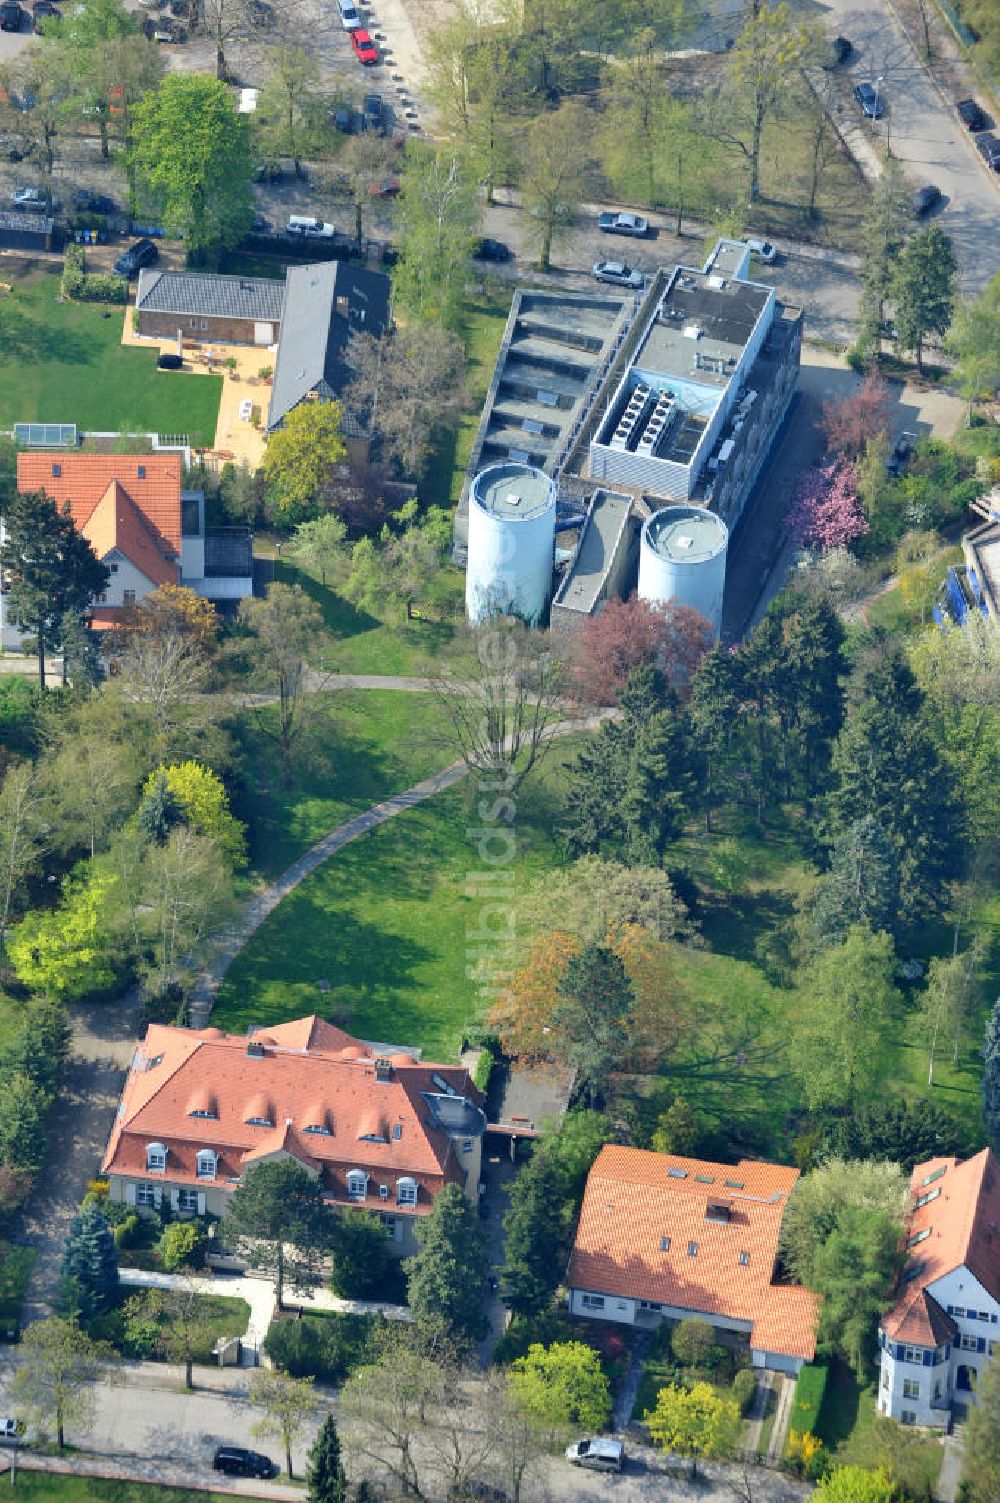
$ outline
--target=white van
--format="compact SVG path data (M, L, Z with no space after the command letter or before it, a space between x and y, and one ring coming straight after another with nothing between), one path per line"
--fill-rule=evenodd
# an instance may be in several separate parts
M348 31L360 29L362 25L361 18L356 5L356 0L338 0L339 9L343 28Z
M335 237L336 231L333 225L320 221L313 217L292 215L288 219L285 229L287 234L309 238L330 239Z
M621 1441L611 1438L584 1438L569 1446L565 1452L566 1459L576 1465L592 1469L618 1472L622 1472L624 1457L624 1447Z

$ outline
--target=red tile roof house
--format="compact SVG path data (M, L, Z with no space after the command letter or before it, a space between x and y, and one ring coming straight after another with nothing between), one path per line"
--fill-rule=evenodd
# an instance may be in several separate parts
M936 1158L914 1167L911 1182L911 1209L907 1218L904 1247L908 1259L902 1270L897 1301L881 1322L879 1334L881 1352L878 1410L908 1424L948 1429L954 1408L974 1402L974 1389L985 1364L1000 1353L1000 1161L987 1149L962 1163L956 1158Z
M795 1374L814 1355L817 1298L801 1286L774 1282L782 1217L799 1170L748 1159L732 1166L612 1145L602 1149L589 1174L567 1277L571 1313L649 1329L665 1321L701 1317L718 1330L747 1338L753 1365Z
M183 584L218 602L252 592L252 537L247 529L223 529L224 537L204 527L204 498L201 492L182 491L183 452L135 455L92 455L75 452L25 451L17 455L17 484L22 493L42 491L61 508L68 504L74 524L90 542L97 557L108 565L111 576L106 594L93 606L94 627L113 626L123 608L139 601L161 584ZM0 593L0 625L4 647L19 647L22 633L7 618L5 598ZM225 573L213 567L213 549L226 559ZM231 559L233 541L239 542L235 564Z
M111 1198L142 1209L169 1204L175 1213L224 1215L230 1195L248 1166L277 1158L291 1157L320 1179L331 1210L357 1205L380 1215L394 1251L399 1257L416 1251L413 1222L429 1211L436 1193L452 1182L477 1201L485 1117L478 1092L464 1067L421 1062L412 1052L363 1043L331 1024L312 1016L245 1035L152 1024L135 1055L123 1091L101 1170L109 1177Z

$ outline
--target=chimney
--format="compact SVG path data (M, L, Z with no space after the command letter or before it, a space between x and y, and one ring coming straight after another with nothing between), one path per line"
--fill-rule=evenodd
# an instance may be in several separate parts
M251 1040L247 1043L246 1050L246 1056L253 1058L261 1058L265 1057L265 1049L262 1043Z

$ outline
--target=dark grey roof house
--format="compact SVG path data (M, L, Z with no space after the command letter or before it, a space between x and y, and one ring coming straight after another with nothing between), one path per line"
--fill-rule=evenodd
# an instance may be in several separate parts
M138 331L141 335L171 337L179 331L185 336L203 340L269 346L277 341L285 295L285 286L281 280L160 270L154 267L140 271L136 297Z
M352 333L368 332L379 338L389 326L390 280L385 275L342 261L288 267L286 278L284 307L268 417L268 432L280 428L288 412L312 394L322 399L337 399L352 376L344 354Z

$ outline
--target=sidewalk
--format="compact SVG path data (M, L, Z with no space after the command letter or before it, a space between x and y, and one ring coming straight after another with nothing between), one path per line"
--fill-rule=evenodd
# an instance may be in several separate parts
M205 1482L203 1473L164 1463L162 1458L151 1458L147 1461L136 1457L113 1461L82 1453L71 1456L43 1456L36 1453L18 1451L16 1461L17 1471L88 1477L141 1484L173 1485L191 1491L286 1500L290 1503L302 1503L303 1488L272 1481L245 1480L235 1481L220 1475L218 1481ZM12 1472L13 1452L0 1452L0 1476Z

